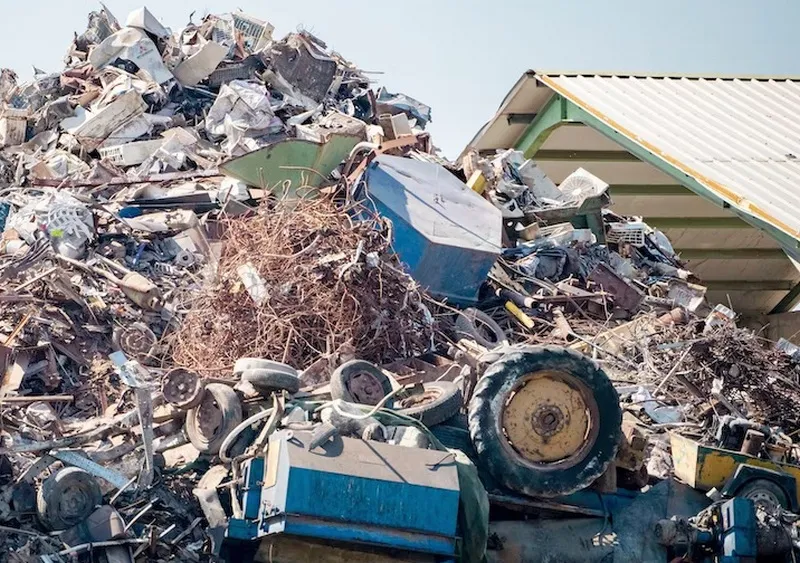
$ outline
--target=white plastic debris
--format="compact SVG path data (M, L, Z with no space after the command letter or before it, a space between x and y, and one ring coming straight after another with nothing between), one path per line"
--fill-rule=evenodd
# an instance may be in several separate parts
M177 80L184 86L195 86L211 74L227 56L229 49L226 47L212 41L207 42L195 53L178 65L173 72Z
M149 10L144 6L130 13L126 21L126 26L139 29L145 31L158 38L168 38L171 34L170 30L163 26Z
M237 267L237 272L245 288L257 306L261 306L268 297L268 290L266 284L257 271L250 263Z
M256 137L265 135L270 132L282 129L282 122L274 116L267 93L266 86L237 80L223 86L218 97L206 117L206 129L211 137L228 137L223 146L227 153L232 154L236 146L246 137ZM253 150L257 147L248 147Z
M166 67L156 46L144 31L131 27L127 27L107 38L90 53L89 60L96 69L101 69L119 58L131 61L144 71L158 84L162 84L174 79L173 75Z

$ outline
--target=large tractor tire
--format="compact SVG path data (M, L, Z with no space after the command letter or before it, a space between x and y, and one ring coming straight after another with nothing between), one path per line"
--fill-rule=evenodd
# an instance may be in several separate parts
M480 461L499 482L510 489L529 496L549 498L569 494L585 488L602 475L615 457L620 440L622 415L618 395L605 373L587 357L561 347L532 347L505 355L490 367L478 383L469 407L468 419L471 438Z

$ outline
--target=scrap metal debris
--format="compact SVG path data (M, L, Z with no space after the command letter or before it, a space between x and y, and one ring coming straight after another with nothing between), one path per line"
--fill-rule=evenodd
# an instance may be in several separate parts
M288 560L334 538L342 551L369 549L408 550L475 562L483 560L488 542L489 502L510 512L559 511L609 519L604 497L675 477L719 496L736 496L730 481L710 483L673 460L676 448L709 448L800 476L800 349L784 339L777 346L738 324L735 311L706 301L706 287L685 266L665 235L639 218L616 215L605 181L580 168L558 186L520 152L469 153L457 164L439 156L426 129L432 109L407 95L376 88L363 72L306 30L276 40L273 25L241 12L209 16L174 33L144 7L130 14L124 25L103 7L69 48L65 70L23 83L7 68L0 75L0 546L15 561L206 561L225 556L231 541L263 560ZM319 478L313 495L275 493L298 482L297 466ZM600 506L579 505L577 494L590 488ZM439 519L424 514L435 495ZM762 487L752 497L772 499Z
M248 356L272 358L302 370L325 357L333 368L357 353L359 358L381 364L424 353L430 345L433 330L422 294L390 252L389 241L375 222L355 222L328 199L303 200L291 208L263 206L254 217L228 219L223 224L223 247L215 282L193 297L192 309L175 336L173 359L181 366L206 374L229 372L238 358Z

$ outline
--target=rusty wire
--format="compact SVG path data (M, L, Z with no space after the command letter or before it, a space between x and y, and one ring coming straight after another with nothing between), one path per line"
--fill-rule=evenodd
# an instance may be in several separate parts
M380 225L374 222L357 222L328 199L264 204L252 218L224 218L223 249L215 282L206 286L194 300L192 309L172 337L173 360L176 364L206 374L227 373L239 357L258 357L281 361L302 370L323 357L336 362L337 356L352 356L382 364L426 351L434 329L426 321L422 295L413 281L394 264L388 242ZM265 299L259 306L249 293L237 270L247 264L257 272L267 288Z

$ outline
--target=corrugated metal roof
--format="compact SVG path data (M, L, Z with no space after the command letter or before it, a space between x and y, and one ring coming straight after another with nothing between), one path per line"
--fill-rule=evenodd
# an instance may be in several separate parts
M604 123L662 158L697 181L732 205L765 221L795 238L800 238L800 140L800 80L769 78L703 78L606 75L546 74L536 73L536 79L575 103Z

